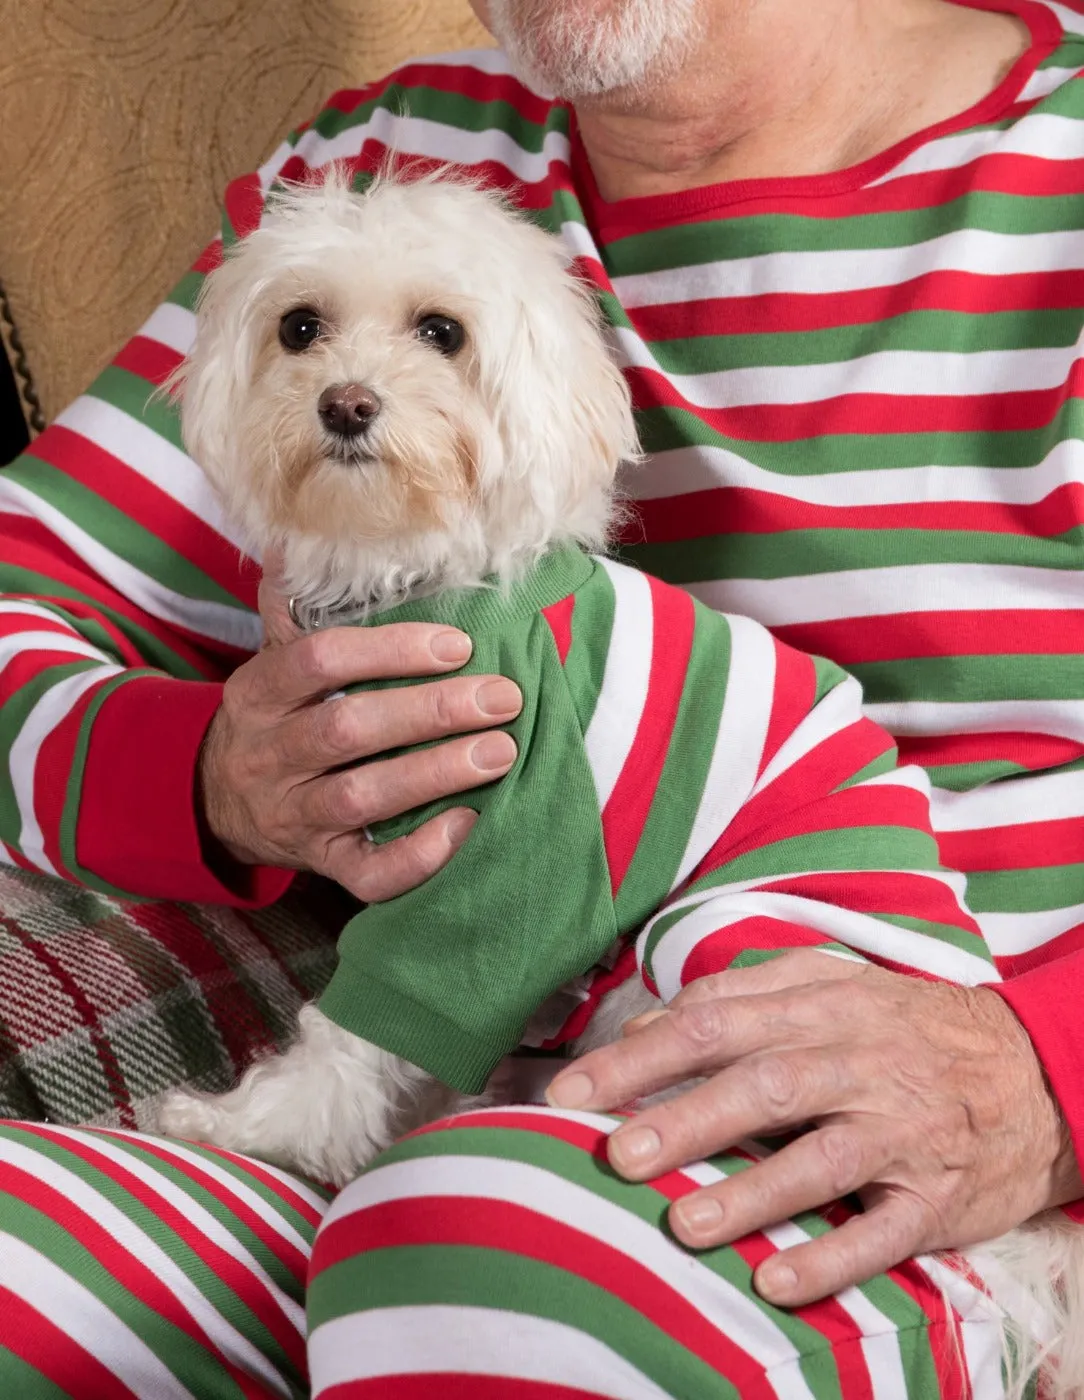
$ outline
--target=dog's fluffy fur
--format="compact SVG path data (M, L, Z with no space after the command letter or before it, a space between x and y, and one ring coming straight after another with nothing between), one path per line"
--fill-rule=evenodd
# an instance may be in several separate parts
M170 386L181 393L185 438L256 553L282 548L288 586L312 623L387 607L407 597L517 578L554 544L573 541L593 550L603 546L612 524L616 466L637 454L628 390L606 350L593 297L568 271L568 255L558 241L508 211L499 198L457 178L378 179L363 196L352 192L346 175L333 171L325 183L275 194L269 214L209 278L199 307L197 342ZM343 1184L403 1131L464 1103L417 1067L353 1036L308 1006L293 1049L252 1068L225 1096L174 1093L160 1107L159 1128L271 1159L323 1179ZM1084 1230L1061 1220L1027 1226L971 1254L997 1299L989 1306L1003 1317L1011 1395L1022 1395L1029 1375L1042 1364L1051 1397L1084 1396ZM379 396L380 409L366 434L348 441L326 430L316 407L326 388L359 382ZM605 1000L578 1050L610 1040L651 998L635 978ZM419 321L436 313L454 318L466 331L463 348L451 356L418 338ZM318 317L321 332L307 349L290 353L278 341L281 317L303 307ZM951 1294L954 1274L934 1264Z

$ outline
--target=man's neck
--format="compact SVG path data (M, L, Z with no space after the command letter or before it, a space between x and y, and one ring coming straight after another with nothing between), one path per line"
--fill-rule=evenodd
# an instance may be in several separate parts
M933 124L960 114L992 92L1029 45L1028 29L1013 16L956 5L946 0L807 0L758 0L735 18L733 10L705 33L702 46L678 77L641 93L588 100L577 105L578 126L600 191L606 200L670 193L723 181L815 175L854 166Z

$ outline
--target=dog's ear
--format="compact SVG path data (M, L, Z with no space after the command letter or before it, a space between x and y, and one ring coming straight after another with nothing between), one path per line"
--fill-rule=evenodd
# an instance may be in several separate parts
M186 449L216 486L228 495L232 470L240 459L244 434L239 412L250 387L263 326L259 308L260 279L252 277L244 245L239 245L204 281L197 307L197 333L192 347L182 363L165 379L160 391L179 401L182 430Z
M524 490L534 501L544 521L589 548L604 548L612 521L612 494L618 466L640 458L629 388L610 351L594 289L567 270L567 253L553 236L538 234L550 276L524 278L515 321L506 331L506 354L491 398L503 441L506 474L523 500Z

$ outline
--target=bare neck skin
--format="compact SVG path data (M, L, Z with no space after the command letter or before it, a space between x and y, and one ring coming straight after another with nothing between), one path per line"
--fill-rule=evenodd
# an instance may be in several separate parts
M993 91L1031 42L1026 26L1013 16L962 7L946 0L707 0L703 41L679 74L643 91L612 93L577 104L579 129L601 194L606 200L671 193L723 181L816 175L856 165L930 125L962 113Z

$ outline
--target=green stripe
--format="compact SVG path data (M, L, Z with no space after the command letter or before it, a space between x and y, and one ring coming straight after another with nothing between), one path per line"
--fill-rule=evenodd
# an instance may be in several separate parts
M860 323L817 330L739 334L706 334L699 337L648 341L653 357L666 373L688 376L759 367L808 366L861 361L872 350L871 340L884 334L882 325ZM916 311L893 318L891 351L932 354L964 354L999 350L1015 352L1041 348L1074 347L1080 330L1080 310L1074 309L972 313L940 310Z
M1028 196L972 189L962 197L934 206L830 218L791 214L767 214L675 224L614 240L606 249L606 265L611 278L640 276L676 269L788 253L800 254L835 253L850 250L886 250L885 273L889 275L895 253L897 266L907 248L959 231L981 230L1008 235L1076 231L1081 226L1078 195ZM815 280L816 266L810 266L810 277Z
M666 758L631 865L614 897L619 927L633 930L657 908L661 893L673 887L704 795L730 680L732 642L729 624L723 616L697 604L694 610L695 625L692 650L676 716L670 734Z
M1068 863L1056 866L968 873L967 888L967 903L974 913L1010 913L1039 912L1084 904L1084 863Z
M992 954L980 935L954 925L916 918L891 912L871 911L872 916L884 922L954 946L969 954L992 962Z
M935 764L923 765L935 787L954 792L970 791L1004 777L1024 776L1033 771L1020 764L1009 760L993 760L989 761L959 764Z
M585 733L591 722L602 686L606 661L609 653L616 606L616 598L613 584L606 569L599 564L586 584L576 592L571 622L571 642L564 668L564 677L581 730Z
M122 410L183 453L184 449L177 402L156 393L153 385L140 375L116 365L110 365L100 373L89 390L90 395Z
M166 304L173 304L194 312L198 296L206 278L205 274L189 270L174 286L169 293L166 299Z
M886 751L860 769L856 773L836 787L833 791L840 791L860 785L865 782L894 770L897 766L897 750L893 747L889 747Z
M41 1372L17 1356L0 1342L0 1394L23 1400L80 1400L77 1393L57 1386Z
M623 547L622 559L673 583L684 584L707 580L803 578L819 574L903 566L984 564L988 566L1044 568L1057 571L1079 571L1084 563L1084 526L1077 526L1049 539L1008 533L955 530L875 529L864 528L783 530L768 534L707 534L697 538ZM906 610L907 599L901 590L901 611Z
M1012 655L977 655L913 658L884 662L851 664L849 670L862 683L866 703L921 701L949 703L980 699L986 703L1004 700L1076 700L1084 696L1084 667L1079 656L1050 654Z
M675 407L654 407L636 414L642 447L650 455L697 446L717 447L754 460L760 468L787 476L827 476L842 472L925 468L932 464L944 466L982 466L985 471L1034 466L1062 441L1084 439L1084 399L1068 397L1047 426L1035 431L978 431L824 435L781 442L739 439L720 433L687 409ZM635 473L628 480L629 489L635 491ZM907 400L901 398L901 411L907 408ZM665 463L658 463L655 470L664 471Z
M132 517L65 473L29 452L6 469L4 473L68 519L74 520L100 544L154 580L189 599L219 603L239 611L248 611L242 603L195 565L160 538L144 528Z

